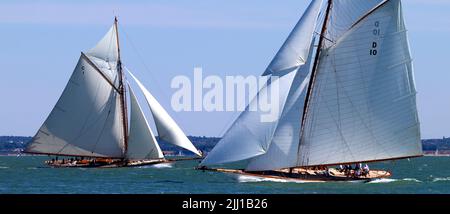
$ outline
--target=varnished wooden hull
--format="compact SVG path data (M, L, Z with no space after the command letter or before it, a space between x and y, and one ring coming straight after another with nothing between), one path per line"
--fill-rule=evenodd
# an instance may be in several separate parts
M173 162L172 160L160 159L155 159L154 160L150 160L128 161L122 161L98 162L93 162L91 161L87 163L55 163L47 162L46 164L51 167L58 168L110 168L131 167L136 167L148 165L153 165L163 163L168 163Z
M347 175L343 172L339 172L338 170L332 169L329 170L329 174L325 174L325 170L316 170L294 169L291 174L287 169L282 170L270 171L248 172L243 170L227 169L199 169L204 170L213 171L238 175L248 176L269 179L297 182L321 182L344 181L370 181L376 179L387 178L391 176L391 172L380 170L371 170L367 176L357 176Z

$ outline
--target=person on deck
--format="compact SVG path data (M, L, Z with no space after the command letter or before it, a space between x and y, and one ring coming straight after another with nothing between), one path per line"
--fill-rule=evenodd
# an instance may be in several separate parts
M369 174L370 170L368 165L366 163L363 169L363 173L365 177L366 175L366 178Z
M363 171L363 167L362 163L358 163L357 166L357 170L354 172L358 175L355 176L359 177L362 176L364 172Z
M347 177L351 175L352 168L351 165L345 165L345 173Z

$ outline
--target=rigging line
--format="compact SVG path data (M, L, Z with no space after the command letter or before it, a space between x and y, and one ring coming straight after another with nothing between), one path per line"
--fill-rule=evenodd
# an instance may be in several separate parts
M138 49L134 44L132 41L131 37L128 34L124 27L119 23L118 24L121 28L123 33L124 33L126 40L130 45L134 51L138 58L140 63L144 66L144 70L149 74L151 79L154 80L152 84L156 85L157 90L163 94L164 98L163 97L164 100L172 96L169 96L159 83L158 79L156 78L155 77L149 68L149 67L140 53ZM171 114L170 116L176 120L174 121L183 121L178 118L178 114ZM166 103L171 103L170 100L165 100L169 102Z
M238 119L243 112L237 111L232 112L234 113L229 113L233 115L227 120L225 124L220 131L218 137L224 136L228 131L231 127Z
M317 70L319 64L320 56L322 51L323 43L323 37L320 37L318 47L316 52L316 56L315 56L313 68L311 72L311 79L309 84L308 87L304 105L303 114L301 120L302 128L301 126L299 141L299 145L297 149L297 153L298 155L300 151L299 151L302 139L304 135L304 127L306 119L307 111L308 111L312 92ZM327 30L327 26L329 23L330 14L332 6L332 0L328 0L328 3L324 19L324 22L322 26L321 34L324 34Z
M244 110L245 111L239 111L237 108L234 112L232 117L230 117L222 128L219 134L221 135L219 136L224 136L230 129L235 122L239 119L241 115L245 113L247 110L249 111L251 103L255 100L258 102L260 92L266 87L269 87L270 84L268 83L271 81L271 77L269 77L263 87L259 88L258 87L258 91L254 97L248 99L249 101Z
M384 0L384 1L380 3L365 14L360 18L352 25L351 26L349 29L349 30L356 26L357 25L366 18L374 12L383 6L390 1L388 0Z
M323 35L318 32L314 31L314 35L315 34L319 36L332 43L333 43L335 46L336 42L329 38L324 35Z
M88 63L88 64L92 66L103 78L105 80L111 85L111 87L119 93L121 93L120 91L115 85L98 67L89 57L82 52L81 51L81 55Z

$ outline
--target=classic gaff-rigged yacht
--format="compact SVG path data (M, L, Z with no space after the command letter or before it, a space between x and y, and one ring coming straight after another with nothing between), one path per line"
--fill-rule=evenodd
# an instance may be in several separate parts
M412 63L400 0L313 0L263 75L270 75L279 77L268 81L258 96L264 96L265 91L274 85L274 81L279 81L280 114L277 121L266 123L260 121L261 111L244 111L227 131L221 140L199 165L200 169L277 179L308 181L318 181L367 180L392 176L390 172L382 170L371 170L359 175L357 170L330 168L334 166L402 159L422 156L418 117L416 107L416 94ZM246 163L245 169L225 169L208 167L239 161ZM256 105L256 98L249 105Z
M149 125L134 93L128 82L130 101L130 113L128 113L124 69L121 61L120 54L118 23L116 18L114 24L100 42L93 48L86 53L82 53L77 65L67 85L58 101L48 117L26 149L24 153L43 154L53 156L70 156L69 160L56 158L46 162L49 166L60 167L110 167L133 166L152 164L167 162ZM201 157L201 154L194 146L175 122L158 102L137 78L128 71L144 95L153 117L160 139L188 150Z

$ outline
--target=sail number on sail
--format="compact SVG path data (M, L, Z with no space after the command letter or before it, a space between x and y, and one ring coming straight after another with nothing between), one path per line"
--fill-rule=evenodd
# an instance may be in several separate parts
M380 22L378 21L377 20L374 24L373 35L377 37L381 36L380 35ZM375 56L378 54L378 49L377 51L378 43L375 41L373 41L372 44L370 51L370 55Z

